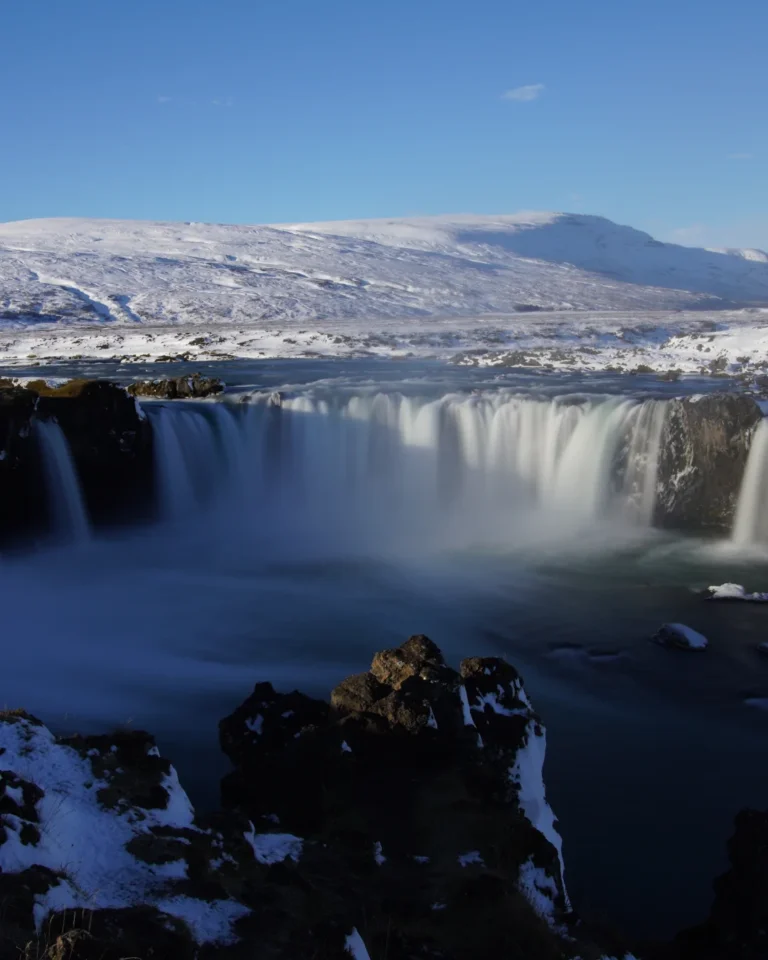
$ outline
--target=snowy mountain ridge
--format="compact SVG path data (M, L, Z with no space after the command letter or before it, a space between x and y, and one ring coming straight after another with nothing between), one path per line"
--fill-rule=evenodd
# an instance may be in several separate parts
M549 213L522 213L503 216L468 215L252 226L81 219L30 220L0 224L0 319L7 323L101 321L190 324L303 322L509 315L520 309L565 310L654 310L709 306L768 304L768 255L758 251L711 251L662 243L641 232L595 216Z

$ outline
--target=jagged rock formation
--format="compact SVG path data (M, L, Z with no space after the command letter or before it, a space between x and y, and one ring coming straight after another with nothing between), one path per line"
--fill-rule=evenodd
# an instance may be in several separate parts
M146 381L136 381L128 386L127 390L130 395L136 397L145 397L159 399L200 399L219 394L223 391L225 385L217 378L204 377L197 372L189 376L181 376L176 378Z
M20 712L0 714L0 894L6 907L0 946L1 960L18 960L19 952L47 960L120 960L125 957L186 958L376 960L516 958L520 960L609 959L571 912L564 885L560 842L541 778L546 736L514 668L497 659L470 659L453 671L426 636L375 656L370 672L346 679L333 693L330 705L295 693L282 695L264 683L221 726L222 745L237 767L222 783L226 811L206 818L196 816L173 770L146 733L57 739L36 719Z
M768 955L768 811L744 810L738 814L735 824L735 832L728 845L730 870L714 882L715 898L707 923L679 935L676 942L677 956L682 960L764 960Z
M658 470L658 491L655 520L658 525L672 528L730 530L754 430L763 415L752 397L735 394L717 394L698 398L677 399L670 402L661 442Z

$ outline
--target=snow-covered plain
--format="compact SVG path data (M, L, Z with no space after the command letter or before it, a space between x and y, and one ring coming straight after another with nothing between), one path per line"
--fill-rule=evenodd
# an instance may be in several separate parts
M74 219L39 220L0 224L0 363L80 358L137 360L180 357L194 360L299 356L433 356L473 363L537 364L596 370L610 366L697 371L722 357L726 373L768 358L768 254L753 250L709 251L660 243L644 233L595 216L525 212L509 216L466 216L266 226L243 226Z

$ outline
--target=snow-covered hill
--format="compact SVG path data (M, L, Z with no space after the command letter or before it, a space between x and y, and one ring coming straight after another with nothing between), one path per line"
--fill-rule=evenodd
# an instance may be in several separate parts
M760 251L694 249L657 242L645 233L593 216L547 213L523 213L505 216L460 216L262 226L72 219L39 220L0 224L0 359L19 360L31 357L205 355L210 357L315 354L434 352L489 346L530 346L532 337L573 336L636 329L636 323L596 320L595 313L620 312L652 322L659 343L658 314L768 305L768 256ZM669 335L685 330L678 321L662 324Z
M535 213L500 217L466 216L270 226L239 226L61 219L0 224L0 317L6 322L108 319L132 323L251 324L437 316L452 317L511 313L530 306L551 310L662 309L698 305L712 298L739 303L768 302L768 258L741 251L714 252L659 243L645 234L598 217Z

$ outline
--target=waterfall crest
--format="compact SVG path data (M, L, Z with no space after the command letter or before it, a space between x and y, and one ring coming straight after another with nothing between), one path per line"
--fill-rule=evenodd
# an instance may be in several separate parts
M54 529L54 535L63 540L81 542L90 539L90 524L77 473L68 442L59 424L51 420L39 420L34 423L35 434L41 453Z
M648 526L653 514L659 445L665 417L666 402L584 397L537 400L501 392L450 394L434 399L392 393L324 394L309 391L282 399L259 393L247 404L210 403L196 407L150 406L148 411L156 432L156 465L164 516L172 520L193 512L208 501L236 506L240 516L255 511L262 517L282 512L297 524L397 527L413 530L454 526L492 530L513 512L549 516L553 523L591 524L606 516Z

